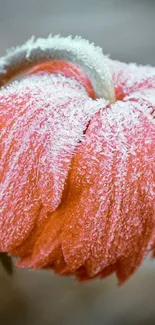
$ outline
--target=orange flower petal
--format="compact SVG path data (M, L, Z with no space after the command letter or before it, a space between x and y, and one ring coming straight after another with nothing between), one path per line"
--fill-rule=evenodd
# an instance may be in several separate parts
M26 241L34 227L42 205L48 213L54 210L60 203L65 180L69 169L72 156L76 147L83 136L83 131L91 117L99 108L99 104L92 105L93 101L89 99L87 94L81 85L77 81L60 76L32 76L1 91L0 106L1 104L1 119L2 137L0 146L1 158L0 175L1 179L0 206L2 207L0 221L0 235L1 241L0 246L2 251L12 251Z
M85 141L80 147L76 155L73 159L70 180L70 190L64 211L65 221L64 230L62 234L62 247L65 259L69 267L77 268L84 263L87 271L87 276L93 277L99 272L118 261L117 274L120 281L124 281L134 271L150 248L150 243L154 237L155 215L154 203L155 187L155 175L154 171L155 157L154 143L155 133L154 123L145 112L146 108L146 104L127 102L114 104L109 110L108 108L92 120L86 133Z

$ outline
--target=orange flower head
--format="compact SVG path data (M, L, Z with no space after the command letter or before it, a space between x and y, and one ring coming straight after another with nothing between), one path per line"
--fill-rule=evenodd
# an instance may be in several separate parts
M0 60L0 85L3 86L19 73L31 69L25 78L0 89L0 251L18 257L17 266L35 269L40 268L52 269L59 275L75 275L78 280L86 280L98 277L102 278L115 272L120 283L124 282L137 268L149 252L154 251L155 243L155 78L155 68L138 66L113 61L104 56L100 49L80 38L65 38L56 37L46 39L32 40L21 47L13 50Z

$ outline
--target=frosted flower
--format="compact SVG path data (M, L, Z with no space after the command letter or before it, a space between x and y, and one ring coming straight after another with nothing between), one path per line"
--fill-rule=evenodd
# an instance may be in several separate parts
M59 275L74 275L80 280L104 277L115 272L120 283L125 281L137 268L149 252L154 250L155 242L155 83L155 69L150 67L140 67L117 62L104 57L101 51L86 41L56 38L45 40L32 41L10 53L0 61L0 70L1 86L15 74L28 68L33 67L26 78L1 89L0 94L0 235L0 251L19 258L18 266L23 267L52 269ZM21 60L19 69L17 57Z

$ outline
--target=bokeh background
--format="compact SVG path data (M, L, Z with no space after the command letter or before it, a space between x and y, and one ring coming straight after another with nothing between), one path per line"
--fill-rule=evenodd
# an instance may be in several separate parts
M117 287L117 279L113 276L102 281L98 280L82 284L77 284L73 278L60 278L48 272L38 272L15 270L13 277L9 278L0 266L0 325L125 325L155 325L155 263L148 259L132 278L123 287ZM155 0L149 0L36 0L0 0L0 55L4 54L6 48L21 44L32 36L47 36L51 33L66 36L70 34L84 37L103 47L104 53L109 54L113 58L127 62L131 61L141 64L155 65Z

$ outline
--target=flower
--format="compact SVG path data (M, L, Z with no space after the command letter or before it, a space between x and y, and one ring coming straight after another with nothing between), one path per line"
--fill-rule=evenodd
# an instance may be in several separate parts
M25 78L0 90L0 185L0 251L19 258L18 267L53 269L58 275L74 275L80 280L92 279L97 277L101 278L115 272L120 283L124 282L137 268L149 252L154 250L155 242L155 83L155 68L117 62L104 57L99 49L78 38L68 40L57 38L46 40L32 41L10 53L0 61L0 84L2 85L16 74L30 67L32 68Z

